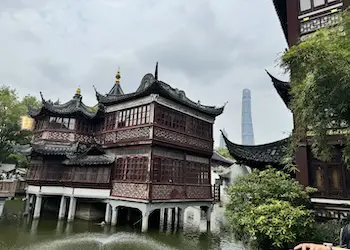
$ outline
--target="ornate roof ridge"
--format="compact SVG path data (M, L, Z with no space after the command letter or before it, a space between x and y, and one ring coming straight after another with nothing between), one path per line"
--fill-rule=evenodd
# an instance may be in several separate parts
M158 80L158 64L156 67L156 78L152 73L148 73L143 77L139 86L136 91L131 93L120 95L115 96L109 95L101 95L95 88L97 100L103 104L110 104L117 103L128 100L134 98L140 97L151 94L162 94L176 101L205 113L213 116L217 116L221 114L225 107L226 103L220 107L203 105L199 102L195 102L188 98L183 90L171 87L168 83Z
M52 113L58 114L61 115L71 115L77 113L79 113L90 119L94 118L99 112L101 108L100 106L99 106L97 111L91 111L95 108L87 105L82 102L82 97L79 93L75 94L73 98L66 102L61 104L57 103L54 103L50 100L45 100L41 91L40 93L42 101L42 106L40 109L36 110L30 110L29 113L30 116L34 117L40 114L44 109Z

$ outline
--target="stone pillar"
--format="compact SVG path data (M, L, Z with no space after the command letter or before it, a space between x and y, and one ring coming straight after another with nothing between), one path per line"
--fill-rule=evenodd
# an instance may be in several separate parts
M67 200L65 196L62 196L61 199L59 211L58 218L60 220L65 218L66 212L66 208Z
M211 230L211 216L212 208L210 205L207 210L207 215L206 213L207 219L207 232L209 233Z
M175 208L174 209L174 233L177 232L178 228L178 214L179 208L177 207Z
M42 201L42 197L41 195L37 195L36 198L34 212L33 219L39 219L40 217L41 209Z
M118 207L113 207L112 209L112 213L111 226L115 226L117 225L118 213Z
M127 221L130 222L131 218L131 209L129 206L127 209Z
M184 219L185 209L179 208L178 209L178 226L179 230L182 230L184 226Z
M109 224L110 222L111 224L111 211L112 213L111 209L111 205L108 203L106 203L105 218L105 223Z
M24 214L22 215L26 216L29 215L30 209L30 195L27 193L26 192L25 203Z
M165 210L166 209L162 208L160 210L160 215L159 230L161 232L163 232L164 228L164 220Z
M172 218L173 208L168 208L167 211L167 232L170 232L172 228Z
M142 218L142 224L141 231L143 232L147 232L148 230L148 221L149 217L148 213L146 214L144 214Z
M67 221L69 222L73 221L75 217L76 205L76 201L77 201L75 197L70 197L70 199L69 208Z

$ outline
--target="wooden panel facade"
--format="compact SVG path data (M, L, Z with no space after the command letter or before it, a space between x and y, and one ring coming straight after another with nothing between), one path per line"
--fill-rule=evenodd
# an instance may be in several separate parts
M313 157L311 151L309 146L308 151L309 181L309 185L313 187L317 188L318 191L312 197L319 198L350 199L350 171L347 169L342 160L341 151L340 147L336 148L335 153L333 157L330 161L326 163L318 160Z
M51 165L34 164L30 164L26 178L28 184L37 185L56 185L74 187L79 187L110 188L110 180L111 166L91 166L87 167L83 166L66 166L60 165L56 163L56 165L50 164Z
M139 199L160 200L168 200L181 199L185 200L192 199L212 199L210 179L210 158L207 158L188 154L188 152L176 150L169 148L152 147L151 159L148 154L120 155L117 156L115 171L112 178L113 184L113 189L111 195L119 197Z
M210 180L210 161L213 151L213 127L214 117L187 107L178 103L173 107L167 102L163 105L156 102L154 98L148 98L146 103L135 100L106 107L104 115L87 119L80 117L72 117L38 116L34 136L34 141L55 142L50 150L54 150L58 142L81 142L89 144L97 144L107 154L115 156L115 162L110 165L71 165L64 163L73 154L80 158L85 156L72 144L73 151L68 148L65 152L56 152L56 156L48 156L45 150L35 153L38 155L42 154L42 158L33 158L27 176L27 183L35 185L52 185L81 187L106 188L111 188L111 196L122 198L142 200L212 200L212 190ZM97 161L99 156L89 155Z
M301 40L305 39L307 35L321 28L328 26L334 25L340 21L340 12L344 10L350 6L350 0L283 0L286 4L277 4L278 8L277 12L285 16L280 20L283 22L282 27L287 27L287 38L289 47L290 47L296 44Z

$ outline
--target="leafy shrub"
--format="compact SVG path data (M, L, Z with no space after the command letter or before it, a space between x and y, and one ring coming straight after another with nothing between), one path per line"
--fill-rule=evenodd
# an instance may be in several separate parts
M314 218L313 213L310 207L309 193L315 190L308 188L306 189L288 174L284 172L273 169L268 169L263 171L253 170L252 173L240 176L236 179L235 184L228 189L228 193L230 200L226 207L226 214L232 230L237 240L243 241L257 247L264 249L275 249L291 247L297 242L306 239L310 236L310 231L314 224Z

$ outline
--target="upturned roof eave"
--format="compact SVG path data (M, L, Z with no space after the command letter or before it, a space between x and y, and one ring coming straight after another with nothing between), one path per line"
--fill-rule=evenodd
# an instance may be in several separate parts
M223 113L225 105L219 108L211 106L207 106L196 103L192 101L185 96L183 91L178 90L179 94L177 95L183 95L183 98L174 95L177 91L167 84L157 80L148 83L148 85L142 81L139 87L136 92L131 93L118 96L110 96L106 95L106 96L102 95L96 91L96 96L98 101L104 105L111 105L142 97L152 94L158 94L162 96L170 99L174 101L182 104L191 108L199 111L211 116L217 116ZM147 74L144 78L149 75L149 78L151 74Z

